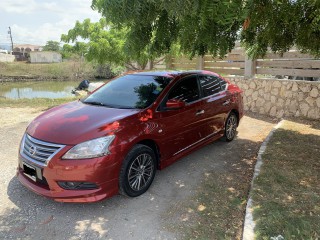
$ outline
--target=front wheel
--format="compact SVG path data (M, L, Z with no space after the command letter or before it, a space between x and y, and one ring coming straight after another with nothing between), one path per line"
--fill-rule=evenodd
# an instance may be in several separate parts
M147 191L151 184L154 178L156 170L156 158L155 154L152 149L144 145L138 144L133 147L124 160L120 173L119 180L119 185L120 193L131 197L135 197L140 195Z
M238 124L238 119L235 113L231 112L228 117L226 121L225 126L224 139L228 142L232 141L236 135L236 131Z

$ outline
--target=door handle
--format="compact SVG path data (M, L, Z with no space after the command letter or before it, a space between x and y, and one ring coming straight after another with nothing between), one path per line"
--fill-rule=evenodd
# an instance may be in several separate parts
M228 105L230 103L230 99L227 100L222 103L223 107L224 106Z
M195 115L197 116L200 115L204 114L205 111L204 110L201 110L197 111Z

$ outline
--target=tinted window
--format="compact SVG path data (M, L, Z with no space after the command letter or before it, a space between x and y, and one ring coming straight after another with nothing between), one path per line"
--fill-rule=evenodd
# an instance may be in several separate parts
M135 108L142 109L147 107L153 103L162 91L167 85L170 82L171 78L159 76L131 75L127 75L109 82L84 100L83 101L84 103L104 106L115 108Z
M192 76L182 80L176 85L173 88L170 92L168 96L168 99L177 99L182 100L188 103L199 99L199 93L197 81L197 77L196 76Z
M201 87L203 91L203 93L205 97L208 96L215 94L221 91L220 80L218 77L214 76L206 75L202 75L204 76L199 76L200 84Z

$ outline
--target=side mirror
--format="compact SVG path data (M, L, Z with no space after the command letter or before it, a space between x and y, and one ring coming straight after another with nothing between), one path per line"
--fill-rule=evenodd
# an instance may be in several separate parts
M186 105L184 101L176 99L171 99L167 101L166 105L166 109L169 110L181 109L182 108L186 106L184 105Z

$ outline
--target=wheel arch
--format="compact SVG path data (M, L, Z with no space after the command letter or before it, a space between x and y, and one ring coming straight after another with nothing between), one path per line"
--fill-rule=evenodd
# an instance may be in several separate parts
M236 109L232 109L229 114L229 116L232 112L233 113L236 115L237 119L237 123L239 126L240 119L240 115L238 110Z
M161 155L160 154L160 150L158 145L154 140L150 139L144 139L142 140L138 141L140 142L135 143L135 145L138 144L144 145L150 147L154 152L156 156L157 163L157 167L159 170L160 164L160 159Z

